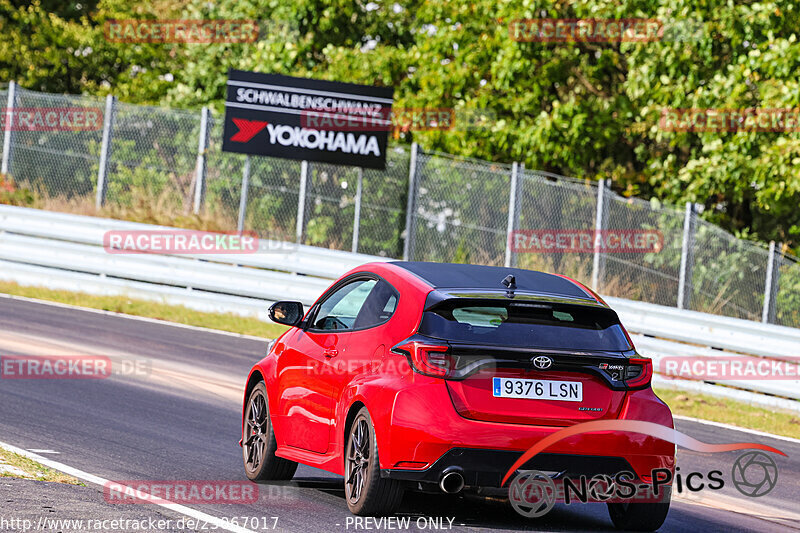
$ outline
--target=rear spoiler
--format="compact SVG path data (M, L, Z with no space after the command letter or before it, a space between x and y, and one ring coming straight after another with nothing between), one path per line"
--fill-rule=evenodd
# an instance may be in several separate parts
M482 290L478 291L465 289L461 290L457 289L448 291L434 290L429 293L425 301L424 312L438 307L443 301L457 299L472 303L485 303L494 301L513 302L564 304L579 305L597 308L610 309L607 305L589 297L585 298L570 297L548 293L541 293L517 290L510 295L507 291L501 290L494 291L490 290Z

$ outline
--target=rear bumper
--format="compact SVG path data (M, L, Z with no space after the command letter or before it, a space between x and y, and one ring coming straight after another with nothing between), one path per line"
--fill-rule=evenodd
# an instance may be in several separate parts
M429 483L438 483L446 470L456 469L462 472L466 486L489 487L500 487L503 478L521 453L515 451L460 448L452 448L425 470L386 469L381 471L381 477L406 481ZM524 465L520 470L538 470L548 472L557 472L566 477L591 476L602 474L613 476L624 471L634 473L634 469L626 459L619 457L540 453Z
M452 404L443 383L431 383L399 391L394 401L391 424L385 432L378 432L382 474L389 478L438 483L442 472L449 467L459 467L467 485L498 486L510 467L526 451L543 439L559 431L563 427L501 423L467 419L458 414ZM642 480L648 478L654 469L675 469L675 444L647 435L615 431L601 431L575 435L556 442L531 459L523 468L550 472L564 472L568 475L616 474L627 470ZM642 420L673 427L672 416L667 406L660 401L650 389L629 392L620 413L620 419Z

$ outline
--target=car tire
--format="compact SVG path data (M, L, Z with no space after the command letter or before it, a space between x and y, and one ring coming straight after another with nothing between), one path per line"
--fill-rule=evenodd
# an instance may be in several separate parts
M670 505L669 501L665 502L649 503L632 503L628 502L612 503L607 504L610 517L616 529L632 531L655 531L661 527L666 519Z
M364 406L357 414L347 431L345 449L345 499L350 510L353 514L361 516L370 516L391 514L398 508L402 499L403 489L399 481L381 477L377 443L375 432L368 410Z
M298 466L296 462L281 458L275 455L277 444L273 426L270 419L267 393L265 385L262 380L253 388L248 397L244 415L243 438L242 446L245 471L247 478L254 481L277 480L288 480L292 478Z

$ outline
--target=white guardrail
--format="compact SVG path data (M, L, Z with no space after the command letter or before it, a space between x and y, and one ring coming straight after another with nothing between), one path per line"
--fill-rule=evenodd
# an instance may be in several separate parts
M266 310L272 301L284 299L298 300L309 306L339 275L363 263L391 259L262 239L257 253L196 255L108 254L103 247L103 236L108 231L172 230L176 228L0 205L0 280L35 286L105 295L124 296L184 306L203 311L232 313L266 319ZM605 300L616 310L629 330L640 353L653 358L657 369L662 358L673 356L712 357L739 355L754 362L794 358L800 343L800 330L609 297ZM767 406L800 411L800 380L729 380L713 383L665 378L658 375L654 378L660 385L705 392Z

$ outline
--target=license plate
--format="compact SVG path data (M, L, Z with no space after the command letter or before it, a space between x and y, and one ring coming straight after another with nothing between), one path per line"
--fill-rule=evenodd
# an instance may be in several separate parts
M523 379L494 377L493 382L493 397L552 400L582 402L582 382Z

